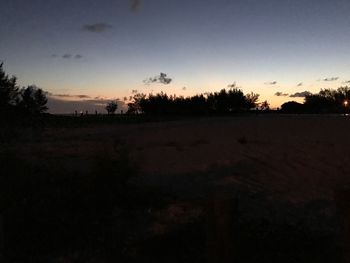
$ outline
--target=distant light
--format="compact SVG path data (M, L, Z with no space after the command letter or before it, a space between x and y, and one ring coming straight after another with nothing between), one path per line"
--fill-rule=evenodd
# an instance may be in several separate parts
M348 105L348 101L346 99L344 102L344 106L347 106Z

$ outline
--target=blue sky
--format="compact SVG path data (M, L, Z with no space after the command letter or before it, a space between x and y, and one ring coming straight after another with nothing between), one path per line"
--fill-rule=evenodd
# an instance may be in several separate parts
M254 91L261 95L261 101L266 99L275 107L288 100L296 99L302 102L302 98L291 98L285 94L307 91L317 92L322 88L337 88L350 79L350 1L340 0L327 1L323 0L241 0L237 1L219 0L186 1L182 0L49 0L1 0L0 16L0 60L4 61L7 72L17 76L21 85L35 84L53 94L87 95L93 98L114 98L128 96L136 89L144 93L162 91L172 94L187 95L219 90L234 82L246 92ZM173 80L169 85L158 84L144 85L143 80L161 73L166 72ZM275 92L280 92L286 96L276 96Z

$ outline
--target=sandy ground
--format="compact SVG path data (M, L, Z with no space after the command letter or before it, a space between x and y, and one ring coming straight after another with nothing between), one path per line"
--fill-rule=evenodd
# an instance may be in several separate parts
M338 187L350 184L350 139L350 116L274 115L253 115L251 116L186 119L177 121L124 124L119 123L70 128L55 128L0 130L0 138L13 138L0 144L0 153L16 154L16 162L22 159L48 172L53 171L55 176L87 176L87 182L96 175L104 175L114 170L110 167L124 167L115 165L126 149L131 163L139 172L127 182L126 191L111 212L95 214L91 223L84 213L79 217L79 213L49 209L48 213L42 212L45 223L52 233L51 218L60 218L63 211L69 226L76 226L69 218L80 218L82 225L78 228L89 234L87 243L92 242L96 248L107 247L105 251L124 251L126 258L143 259L135 262L204 262L208 251L221 253L221 244L234 245L240 262L337 262L342 237L338 237L338 229L349 229L338 222L348 222L348 192L337 191ZM82 190L67 177L57 185L64 186L53 197L59 199L62 191L68 198L79 197L75 205L87 208L84 197L78 193L91 193ZM97 250L86 251L77 246L82 259L96 257L96 262L106 262ZM31 216L12 224L14 235L23 233L14 230L24 224L31 230ZM74 262L76 253L67 255L62 244L62 262ZM21 247L27 247L32 238L29 234ZM207 241L220 245L210 250ZM32 209L42 206L33 199ZM95 166L99 159L106 160L103 165ZM77 196L70 193L70 189L77 189ZM41 224L36 242L40 243ZM62 227L62 221L57 221L56 226ZM234 229L234 236L226 235ZM186 256L197 261L185 260ZM339 198L334 200L335 190ZM348 231L343 236L348 240ZM17 248L17 243L13 242L13 248ZM167 261L170 257L178 260Z
M204 118L200 119L151 123L129 124L117 124L105 126L68 129L47 129L41 132L34 143L30 134L38 132L28 130L25 137L15 145L18 155L27 158L72 158L59 165L67 165L72 169L89 169L88 158L97 154L113 154L116 148L123 146L127 148L134 163L138 166L142 180L147 181L150 177L156 184L160 181L167 185L177 182L186 182L186 178L196 175L197 186L207 180L205 176L210 173L210 184L218 186L240 185L255 191L265 191L294 202L323 198L332 198L334 188L350 182L350 139L350 118L343 116L279 116L259 116ZM215 178L215 171L225 171L219 175ZM192 187L196 187L192 181Z
M120 135L125 141L144 174L157 174L165 176L183 175L225 169L225 176L220 176L212 183L219 184L243 184L256 191L263 190L286 197L291 201L320 198L332 198L333 192L335 188L348 182L350 178L350 141L347 137L350 133L350 119L342 116L258 116L254 117L203 119L194 121L184 121L164 123L145 124L120 130Z

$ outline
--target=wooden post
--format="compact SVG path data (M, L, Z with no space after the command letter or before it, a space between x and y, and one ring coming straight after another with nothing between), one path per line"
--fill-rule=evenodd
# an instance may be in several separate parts
M207 243L208 259L208 263L230 263L234 262L235 250L235 235L234 231L237 220L237 201L235 198L215 197L209 202L207 214Z
M335 196L334 194L336 205L337 215L339 227L339 238L340 238L342 263L350 263L350 187L349 185L343 186L339 188L335 191Z

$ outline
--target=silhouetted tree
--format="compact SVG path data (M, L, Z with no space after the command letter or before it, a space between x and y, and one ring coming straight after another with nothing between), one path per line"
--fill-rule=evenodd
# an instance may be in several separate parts
M26 88L22 88L20 92L20 97L18 103L18 105L23 112L28 114L28 113L32 115L36 115L40 114L44 112L48 109L46 105L48 100L43 90L32 85L33 86L29 86Z
M265 101L263 101L260 105L260 110L266 111L270 110L270 105L267 101L266 99Z
M108 102L105 108L107 111L108 115L114 114L118 107L117 103L113 101L109 102Z
M5 115L9 113L10 111L14 110L14 106L16 105L18 101L19 89L17 85L17 80L15 76L10 77L6 74L3 68L3 63L1 63L0 66L0 113L1 115Z
M306 111L312 113L340 113L344 111L344 102L350 100L350 88L346 86L344 87L340 87L336 90L330 89L323 89L317 94L311 94L306 96L304 103Z
M137 93L136 89L133 97L131 97L132 101L133 102L128 103L128 111L125 113L130 114L136 114L141 113L143 112L146 105L144 104L147 103L146 98L146 94L141 93Z
M245 94L246 107L248 110L254 108L256 108L259 97L259 94L257 94L252 92L250 93L246 95Z
M246 111L255 106L260 95L252 93L245 96L241 90L236 88L232 88L228 90L222 89L220 92L201 94L190 97L185 97L173 95L169 96L163 92L158 93L155 95L151 94L147 95L138 93L132 97L133 101L128 104L128 113L140 113L157 115L161 114L170 115L168 114L177 115L193 115L213 113L225 114L229 113Z

